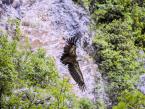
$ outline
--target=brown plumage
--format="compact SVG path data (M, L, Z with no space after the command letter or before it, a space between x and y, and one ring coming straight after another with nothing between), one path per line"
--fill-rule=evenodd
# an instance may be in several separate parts
M64 52L61 58L61 62L65 65L68 65L68 69L71 75L82 91L85 90L85 85L83 76L79 66L79 64L77 60L76 49L76 43L79 37L73 37L69 39L68 38L66 46L64 48Z

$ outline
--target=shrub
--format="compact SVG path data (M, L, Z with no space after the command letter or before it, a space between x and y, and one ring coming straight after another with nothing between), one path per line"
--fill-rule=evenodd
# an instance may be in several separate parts
M144 27L144 23L141 19L145 18L143 12L144 8L140 7L136 4L131 5L129 0L123 2L122 0L120 1L116 0L110 1L108 0L108 2L103 4L97 3L97 4L99 8L95 11L93 15L93 19L95 19L95 24L94 28L96 31L96 35L94 39L94 48L96 49L95 58L96 62L97 62L104 78L107 78L108 84L108 93L113 104L114 105L118 103L119 102L121 107L119 107L123 109L127 108L126 105L127 101L123 101L119 99L116 99L121 96L122 96L122 98L127 95L123 93L126 89L129 93L131 90L135 90L134 84L135 84L138 78L141 74L145 73L143 63L138 61L138 58L143 58L139 52L143 50L144 50L144 34L141 32ZM115 12L119 10L119 12L124 16L119 19L113 19L110 21L106 23L99 20L100 19L105 18L105 20L111 18L105 14L112 15L109 13L112 8Z

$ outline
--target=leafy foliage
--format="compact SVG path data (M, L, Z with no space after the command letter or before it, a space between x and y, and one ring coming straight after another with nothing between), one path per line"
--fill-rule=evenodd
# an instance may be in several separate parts
M43 108L43 104L45 103L44 100L48 99L47 102L49 102L49 99L53 97L54 99L50 107L55 108L64 108L64 109L68 107L67 103L66 103L71 95L73 95L70 91L71 87L72 86L68 84L67 79L61 79L58 75L58 73L55 67L54 61L53 58L46 57L44 50L41 49L34 53L29 51L21 50L21 51L16 49L16 40L9 42L6 36L1 36L0 38L1 50L0 48L1 63L0 65L1 69L0 73L1 77L0 81L1 85L0 87L1 89L1 102L2 100L2 95L3 97L2 107L7 108L15 108L13 107L21 108L19 107L26 108L26 109L39 107ZM42 103L37 103L38 101L39 99Z
M71 90L72 88L71 84L69 84L68 79L59 77L58 72L55 66L55 60L51 57L47 57L44 49L39 49L33 53L30 49L29 43L26 39L26 45L21 45L19 41L20 39L21 33L19 27L19 22L18 22L14 20L9 21L16 26L16 33L15 35L10 41L8 35L4 34L3 33L0 37L0 108L8 109L6 108L12 109L16 108L16 109L20 108L27 109L69 109L67 108L75 109L79 109L80 107L79 103L81 104L84 102L78 102L82 100L82 99L78 100ZM86 109L89 109L91 101L88 100L85 104Z
M13 85L14 79L15 79L17 74L15 70L13 62L13 58L16 46L15 42L9 42L7 41L7 37L3 36L1 36L0 39L0 101L2 101L2 95L5 94L9 94L11 89L12 88L14 84ZM0 106L1 108L1 103Z
M123 94L124 96L119 98L119 102L120 101L118 105L113 107L113 109L144 109L145 108L145 104L144 100L145 102L145 97L142 93L137 90L135 90L130 92L126 91L122 92L125 94Z
M83 99L79 101L79 109L95 109L96 107L90 100L86 99Z
M145 73L144 66L145 65L141 62L139 60L144 58L144 54L140 54L140 50L141 51L145 50L144 41L145 37L144 30L145 23L144 20L145 16L144 12L145 8L144 9L145 2L141 0L140 1L136 0L137 1L125 0L108 0L102 1L96 0L95 4L91 4L94 0L90 0L90 4L93 9L92 10L92 19L94 20L93 24L93 28L96 32L96 36L94 38L94 44L93 44L96 51L94 58L98 64L103 76L106 80L106 77L108 82L108 87L107 91L113 104L114 105L118 103L119 103L117 108L114 109L126 109L130 108L141 107L140 105L142 104L137 103L138 107L133 104L132 105L132 100L121 100L126 96L126 94L131 97L130 93L134 93L138 94L139 92L135 91L134 92L135 88L134 84L138 81L137 80L140 75ZM137 96L134 95L134 99L138 99ZM139 99L145 95L140 95ZM124 93L124 91L126 91L129 93ZM120 98L121 97L122 99L118 99L118 97ZM130 105L130 107L127 106Z

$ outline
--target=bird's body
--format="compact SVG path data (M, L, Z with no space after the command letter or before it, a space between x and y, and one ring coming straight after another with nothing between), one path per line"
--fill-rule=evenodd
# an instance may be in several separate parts
M64 52L61 58L61 62L65 65L68 65L68 69L71 75L80 88L80 89L84 90L85 89L85 85L83 76L79 66L79 64L77 60L76 49L76 43L78 39L77 37L73 37L67 40L67 44L64 48Z

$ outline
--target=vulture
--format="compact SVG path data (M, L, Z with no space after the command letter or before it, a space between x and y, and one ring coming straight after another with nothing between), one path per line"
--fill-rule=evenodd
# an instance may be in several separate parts
M68 65L68 67L69 73L70 73L72 77L78 85L81 90L84 91L86 88L83 76L79 66L79 64L77 60L76 49L76 43L79 38L80 37L74 37L70 38L66 40L67 44L65 45L63 54L62 55L60 61L61 59L61 61L64 65Z

